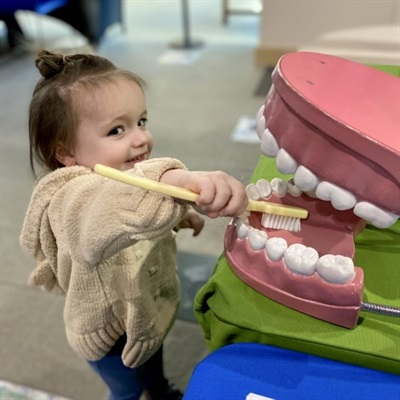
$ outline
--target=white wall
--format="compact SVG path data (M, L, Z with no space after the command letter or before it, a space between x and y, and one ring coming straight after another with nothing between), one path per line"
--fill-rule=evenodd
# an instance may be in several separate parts
M261 18L260 39L256 54L258 63L263 64L270 62L276 62L280 55L288 51L298 50L317 40L323 34L329 32L372 25L385 25L400 26L400 4L399 0L289 0L264 0Z

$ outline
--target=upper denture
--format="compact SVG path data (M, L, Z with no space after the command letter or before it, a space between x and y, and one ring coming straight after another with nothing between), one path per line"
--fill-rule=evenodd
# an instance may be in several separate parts
M272 77L274 88L268 96L263 113L265 125L273 135L279 147L284 148L297 163L306 167L320 178L351 191L359 201L365 200L396 214L400 214L400 143L399 139L400 127L398 105L399 79L382 72L379 80L374 79L376 72L367 67L358 69L361 74L360 81L365 81L370 76L368 87L347 79L346 74L335 70L334 58L324 55L315 55L315 61L310 63L308 57L307 70L292 70L291 65L298 66L302 63L293 63L291 57L305 57L301 52L288 55L275 70ZM332 82L332 76L339 76L342 80ZM374 107L364 107L368 104L374 103Z

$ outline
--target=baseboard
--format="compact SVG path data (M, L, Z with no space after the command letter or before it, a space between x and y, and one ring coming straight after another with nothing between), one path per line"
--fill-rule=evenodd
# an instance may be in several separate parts
M286 48L280 47L278 48L261 46L257 46L255 52L255 62L257 66L273 67L276 65L281 56L287 53L292 52L297 50L294 48Z

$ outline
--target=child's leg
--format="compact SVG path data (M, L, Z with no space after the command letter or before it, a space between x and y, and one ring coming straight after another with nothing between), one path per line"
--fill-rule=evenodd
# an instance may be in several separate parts
M162 388L169 384L164 375L163 362L163 346L142 366L143 376L144 382L147 389L152 392L156 389Z
M180 400L183 398L183 394L177 389L172 385L169 384L168 380L164 377L163 362L163 348L161 347L143 366L143 374L146 386L146 388L150 394L153 400Z
M145 388L145 386L142 367L134 368L128 368L123 364L121 356L126 341L126 337L124 334L116 343L107 355L98 361L89 361L89 364L94 370L103 380L107 385L110 391L109 400L138 400Z

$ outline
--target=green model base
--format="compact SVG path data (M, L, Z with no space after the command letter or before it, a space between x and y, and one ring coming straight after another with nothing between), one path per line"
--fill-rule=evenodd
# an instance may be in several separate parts
M358 325L353 329L346 329L314 318L286 307L265 297L241 281L234 273L222 255L210 279L198 292L195 299L195 314L203 330L208 347L212 351L227 344L241 342L251 342L264 343L380 370L400 375L400 318L384 316L365 312L361 312ZM369 225L356 239L356 256L355 265L362 267L365 273L364 302L376 303L400 307L400 221L389 229L381 230ZM252 181L255 181L261 177L268 179L278 175L273 160L262 156L257 164Z

